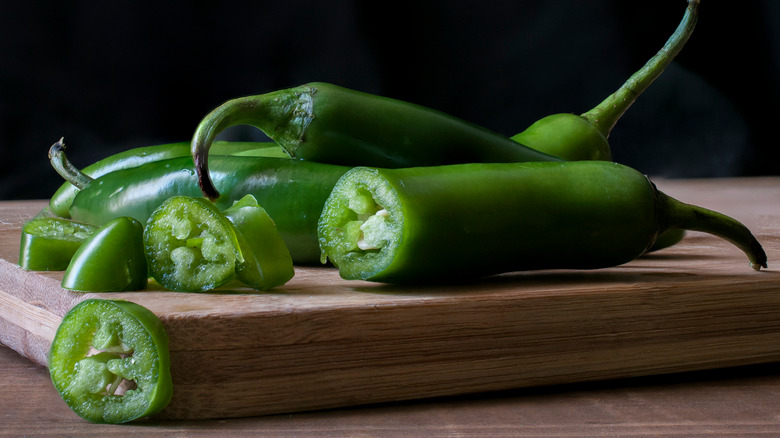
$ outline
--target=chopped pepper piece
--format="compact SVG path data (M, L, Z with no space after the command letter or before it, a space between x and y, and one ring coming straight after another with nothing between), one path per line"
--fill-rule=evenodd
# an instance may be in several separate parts
M62 288L86 292L113 292L145 289L148 281L148 269L143 244L143 226L137 220L127 217L120 217L110 221L88 237L75 253L68 266L62 281Z
M88 237L99 228L92 225L59 218L45 217L37 217L26 222L22 229L20 247L19 264L23 269L38 271L58 271L65 270L76 252Z
M165 201L151 215L144 233L144 243L151 275L162 286L171 290L185 292L201 292L216 288L235 278L236 264L243 261L235 229L231 223L214 204L205 199L180 196L174 196Z
M251 195L247 195L223 213L208 199L177 196L167 199L149 218L144 235L145 246L151 274L164 288L184 292L203 292L223 285L235 278L256 289L264 290L284 283L293 276L292 258L272 220Z
M72 410L86 420L97 423L123 423L151 415L160 411L168 404L172 395L172 384L167 335L161 322L154 313L140 305L126 301L89 299L78 304L65 315L52 342L48 364L52 381L57 391Z
M225 216L236 226L239 244L245 260L237 265L237 276L240 281L258 290L265 290L285 283L293 277L294 271L292 259L283 239L271 218L252 195L246 195L224 212Z

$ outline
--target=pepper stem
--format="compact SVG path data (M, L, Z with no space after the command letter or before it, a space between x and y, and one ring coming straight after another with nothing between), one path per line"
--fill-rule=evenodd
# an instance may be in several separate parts
M201 190L206 197L213 201L220 196L210 176L208 164L208 152L217 135L229 127L240 125L248 125L259 129L281 146L289 156L293 156L294 149L301 140L304 132L312 118L311 111L311 96L316 90L311 87L302 86L294 88L281 90L260 95L243 97L230 100L219 106L203 118L196 129L191 142L191 151Z
M644 66L630 77L620 88L594 108L581 115L589 121L607 138L617 122L628 109L649 86L665 69L679 53L692 34L698 18L698 11L700 0L688 0L688 5L682 20L675 31L657 54L652 57Z
M756 270L767 267L767 256L761 245L747 227L735 219L720 213L697 206L684 203L660 192L657 192L659 207L667 226L671 229L675 228L708 233L724 239L735 245L747 255L751 267Z
M48 154L51 165L57 172L61 176L80 190L84 188L94 180L74 166L67 158L64 152L65 147L64 138L62 138L51 146Z

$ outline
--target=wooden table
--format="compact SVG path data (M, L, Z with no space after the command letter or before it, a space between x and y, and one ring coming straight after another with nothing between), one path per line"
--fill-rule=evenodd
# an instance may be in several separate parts
M445 397L298 413L223 420L185 421L151 421L121 426L96 425L87 423L75 416L60 399L51 385L46 368L30 361L8 348L0 346L0 414L0 435L43 434L144 434L170 432L189 434L263 433L274 436L473 436L477 435L522 437L527 436L780 436L780 372L777 362L653 376L486 392L474 395ZM762 222L762 230L778 230L776 219L780 214L780 178L752 178L732 180L658 181L659 188L682 200L720 210L744 220L749 227ZM770 274L775 275L773 261L770 257Z

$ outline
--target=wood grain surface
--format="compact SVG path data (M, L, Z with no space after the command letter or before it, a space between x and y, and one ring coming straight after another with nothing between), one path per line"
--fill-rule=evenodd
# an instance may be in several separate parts
M39 201L2 203L0 232L0 341L34 362L45 364L48 347L61 315L84 297L121 298L140 303L160 316L170 336L175 397L160 417L186 419L250 416L509 389L765 363L780 360L780 277L773 264L780 252L780 178L656 182L660 189L675 197L729 214L749 225L768 252L770 269L754 273L740 251L712 236L691 232L681 244L619 267L596 271L551 271L512 273L468 284L433 287L406 288L341 280L332 268L297 268L295 279L280 289L260 294L238 289L209 294L186 294L151 290L117 294L79 294L60 289L61 273L25 272L16 266L20 224L44 205Z
M0 436L188 436L234 437L238 436L299 437L504 437L508 438L545 437L571 438L604 437L676 437L695 438L710 437L780 437L780 371L776 363L616 380L530 388L306 412L217 420L170 420L148 419L124 425L104 425L88 423L74 414L59 397L51 383L46 369L27 360L8 348L0 346L0 410L2 417Z

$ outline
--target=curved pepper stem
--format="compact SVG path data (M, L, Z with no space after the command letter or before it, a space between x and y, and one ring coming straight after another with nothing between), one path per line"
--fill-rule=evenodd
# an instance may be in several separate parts
M658 53L654 56L639 70L635 73L615 92L591 110L581 115L591 122L604 136L608 137L615 124L636 100L665 69L679 53L693 32L698 18L698 12L700 0L688 0L688 5L682 20L675 31Z
M209 151L217 135L229 127L240 125L248 125L256 127L268 135L289 154L289 148L301 139L304 131L311 119L311 90L304 86L281 90L260 95L243 97L230 100L221 105L204 117L196 129L191 142L191 151L201 190L206 197L213 201L219 197L219 193L214 185L209 172L208 159ZM282 126L273 126L279 120L289 120Z
M51 146L48 154L50 162L53 167L64 179L72 184L80 190L84 188L94 180L74 166L67 158L64 151L65 147L64 138L62 138Z
M737 220L723 214L701 207L681 202L657 190L657 200L663 219L670 229L680 229L703 232L717 236L731 243L743 251L748 258L751 267L755 270L767 267L767 256L763 248L748 228Z

